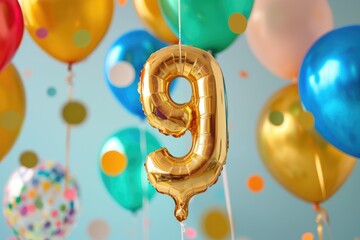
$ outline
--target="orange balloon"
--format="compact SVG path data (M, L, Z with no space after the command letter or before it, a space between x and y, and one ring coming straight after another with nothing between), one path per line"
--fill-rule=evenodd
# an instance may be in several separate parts
M163 17L160 8L159 4L157 0L134 0L135 8L140 18L148 29L159 39L166 42L171 43L178 43L178 39L174 33L170 29Z
M20 132L25 116L26 102L25 97L25 93L21 79L15 67L10 63L0 74L0 162L14 144Z
M247 32L247 37L249 45L254 54L261 63L270 71L274 74L282 78L292 80L296 79L302 62L308 50L318 38L333 28L333 21L331 9L327 0L299 0L295 1L283 0L256 0L254 6L248 25Z

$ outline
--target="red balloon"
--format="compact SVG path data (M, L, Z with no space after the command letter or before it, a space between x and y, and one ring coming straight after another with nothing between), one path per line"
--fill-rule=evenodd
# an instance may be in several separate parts
M19 4L17 0L0 0L0 71L9 63L14 55L20 44L23 36L24 28L24 22L22 12Z

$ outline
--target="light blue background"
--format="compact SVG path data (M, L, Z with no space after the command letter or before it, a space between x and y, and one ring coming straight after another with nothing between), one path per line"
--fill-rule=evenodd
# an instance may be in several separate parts
M236 233L237 237L245 236L252 240L299 240L304 232L316 232L315 215L311 205L303 202L291 195L278 185L267 172L260 161L255 142L255 131L258 114L264 103L275 91L288 82L275 77L260 65L249 50L245 37L241 37L236 43L217 57L225 75L229 104L230 146L227 165ZM75 66L75 98L82 101L88 106L89 116L85 124L73 129L71 159L71 170L80 183L82 198L82 215L69 240L88 240L87 227L92 220L99 218L106 220L111 226L110 240L131 239L142 239L141 224L143 216L135 217L117 205L106 192L98 172L98 152L103 141L111 134L119 129L140 124L139 120L121 107L110 92L104 80L103 69L103 59L108 48L115 39L125 32L143 27L134 10L132 0L124 7L117 6L111 29L98 49L85 61ZM24 150L35 150L42 158L64 162L65 152L65 126L60 115L60 110L66 99L66 66L54 60L44 53L30 38L27 32L14 61L23 78L27 97L27 113L23 130L16 144L0 166L0 186L2 190L10 174L18 165L18 157ZM358 165L351 177L338 193L324 205L329 211L335 240L353 240L360 235L360 169ZM180 240L180 227L173 215L173 202L171 198L158 194L150 204L151 240ZM197 197L191 202L189 218L186 225L198 229L198 239L206 239L201 232L201 216L208 209L216 207L226 209L221 180L217 185ZM360 23L360 0L329 0L333 10L336 26ZM147 124L147 128L155 134L170 151L178 155L185 153L190 144L190 138L174 139L159 134ZM254 173L260 174L265 178L266 186L263 192L256 194L249 192L246 185L247 178ZM0 240L11 236L11 231L7 228L3 216L0 214ZM56 97L49 97L46 90L50 87L55 87L57 91ZM250 75L249 79L239 78L239 70L247 70ZM33 76L25 78L24 72L29 69ZM182 91L181 85L175 91L180 95Z

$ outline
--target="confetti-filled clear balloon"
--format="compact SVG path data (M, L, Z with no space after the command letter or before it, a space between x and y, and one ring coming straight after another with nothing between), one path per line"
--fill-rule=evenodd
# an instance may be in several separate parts
M43 239L59 240L64 239L69 233L77 218L79 211L79 191L78 186L75 180L72 176L68 176L67 184L66 185L65 170L60 164L48 161L39 164L34 168L21 167L15 170L11 176L5 188L3 203L4 215L9 225L18 239L45 240Z

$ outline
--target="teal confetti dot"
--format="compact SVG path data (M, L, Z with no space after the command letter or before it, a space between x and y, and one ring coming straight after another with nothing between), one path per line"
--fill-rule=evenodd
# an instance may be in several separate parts
M52 97L56 95L57 92L55 88L53 87L49 87L47 91L48 96Z

